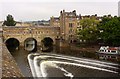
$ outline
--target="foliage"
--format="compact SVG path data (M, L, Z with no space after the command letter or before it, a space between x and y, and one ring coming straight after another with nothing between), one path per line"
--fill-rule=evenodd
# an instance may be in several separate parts
M120 45L120 16L119 18L117 17L110 18L106 17L103 17L103 18L99 26L99 29L103 31L103 32L100 33L100 37L103 41L105 43L111 45L116 46Z
M99 20L97 20L94 18L85 18L81 20L80 19L80 23L82 27L82 29L89 28L96 28L96 27L99 22Z
M99 31L93 28L86 28L78 32L79 38L79 39L86 40L88 42L95 42L97 40L98 36L97 37L98 32Z
M8 19L4 21L3 26L5 25L8 26L15 26L16 25L16 21L14 21L14 17L13 19L12 15L8 15L7 18Z
M98 34L97 26L99 23L99 21L94 18L85 18L81 20L80 21L80 25L81 23L82 30L77 31L77 32L79 39L86 40L88 42L95 42L97 40L98 36L97 34Z

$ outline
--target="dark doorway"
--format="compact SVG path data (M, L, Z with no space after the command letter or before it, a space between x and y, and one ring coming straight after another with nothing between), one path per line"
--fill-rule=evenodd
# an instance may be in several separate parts
M45 52L49 52L53 51L53 42L52 38L48 37L46 37L41 41L42 43L42 51Z
M15 38L9 38L8 41L7 39L5 43L9 51L16 51L14 50L19 49L19 45L20 45L19 41Z

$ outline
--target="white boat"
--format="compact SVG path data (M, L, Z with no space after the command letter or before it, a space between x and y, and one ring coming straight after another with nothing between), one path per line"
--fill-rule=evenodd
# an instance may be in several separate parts
M102 46L102 48L101 46L98 52L98 53L111 54L120 54L120 48L118 47L112 47L106 46Z
M99 58L102 59L118 59L120 54L120 47L113 47L105 46L101 46L99 50L96 52L99 54Z

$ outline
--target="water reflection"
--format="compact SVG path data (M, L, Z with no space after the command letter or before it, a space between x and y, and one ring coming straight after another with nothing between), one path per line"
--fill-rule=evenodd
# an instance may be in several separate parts
M12 54L14 58L17 63L17 64L21 70L21 72L22 72L24 76L28 77L32 77L32 75L28 64L27 57L29 53L28 51L25 51L23 47L19 47L21 48L18 50L11 51L11 55Z

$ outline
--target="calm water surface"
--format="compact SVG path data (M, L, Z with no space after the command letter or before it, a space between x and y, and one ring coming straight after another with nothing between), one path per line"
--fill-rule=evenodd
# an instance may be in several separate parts
M24 76L28 77L32 77L32 76L29 66L27 59L27 57L30 52L26 51L25 51L23 47L19 47L21 48L18 50L12 51L11 53L16 61L18 65L21 70L21 72L22 72Z

